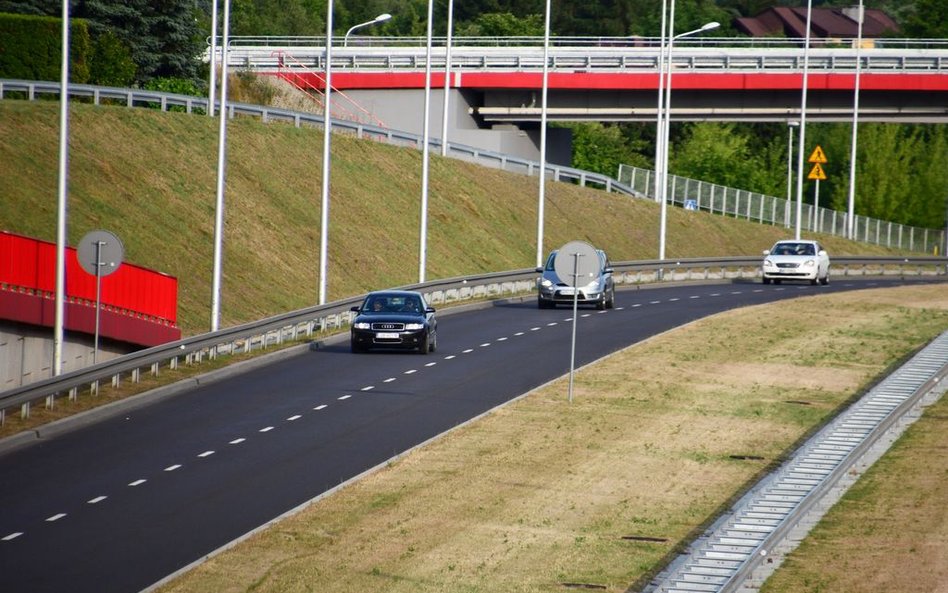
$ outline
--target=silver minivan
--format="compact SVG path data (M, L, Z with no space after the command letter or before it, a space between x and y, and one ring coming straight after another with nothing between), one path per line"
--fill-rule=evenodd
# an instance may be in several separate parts
M599 271L598 276L585 285L574 288L558 277L554 267L557 249L550 253L545 266L535 269L541 276L537 279L538 299L538 308L553 308L558 304L565 304L572 305L574 300L574 292L578 290L577 299L577 304L594 305L601 310L615 307L615 292L612 265L604 251L596 249L599 259Z

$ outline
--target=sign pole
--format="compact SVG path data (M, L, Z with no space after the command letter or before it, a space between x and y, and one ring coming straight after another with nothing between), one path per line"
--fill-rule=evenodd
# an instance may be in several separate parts
M97 363L97 354L99 347L100 311L101 307L101 267L103 263L101 260L101 247L107 243L104 241L95 241L95 260L94 264L95 268L96 286L96 305L93 364Z
M568 394L568 401L572 404L573 396L574 374L577 318L578 308L578 290L574 289L573 294L573 321L571 345L570 372ZM578 285L579 271L579 261L580 253L574 253L574 271L573 275L574 281L574 286Z

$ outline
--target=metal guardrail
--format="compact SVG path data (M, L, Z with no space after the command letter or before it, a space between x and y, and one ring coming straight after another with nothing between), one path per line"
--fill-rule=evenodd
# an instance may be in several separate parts
M94 393L104 381L118 388L124 376L137 383L143 370L157 376L161 365L172 369L225 355L246 353L291 341L309 338L321 331L342 330L352 319L351 307L361 302L362 295L312 307L146 349L59 376L39 381L0 393L0 425L4 421L6 410L20 407L22 417L29 417L31 404L44 400L47 407L53 407L57 397L65 393L71 399L77 398L79 389L87 387ZM760 277L760 256L635 261L614 263L614 278L617 284L629 285L679 281L754 279ZM402 287L423 292L431 304L436 305L479 298L497 298L529 293L535 290L537 273L533 268L431 281ZM835 257L832 263L833 276L890 275L948 275L948 257Z
M755 49L766 48L802 48L805 42L805 38L749 37L724 37L702 36L680 38L675 41L676 47L735 48ZM550 36L550 47L598 47L618 49L641 47L660 48L665 41L659 37L635 36L557 36ZM426 47L427 36L413 36L350 35L347 43L343 36L333 36L334 49L345 45L363 47ZM451 39L452 47L543 47L544 36L455 36ZM247 46L302 47L325 46L325 36L229 36L232 47ZM948 49L948 40L939 38L925 39L901 38L863 38L864 50L870 43L873 49ZM811 47L827 47L848 48L855 47L857 38L810 38ZM446 36L432 36L433 47L444 47L447 42ZM223 41L218 35L218 48ZM211 37L206 40L209 47Z
M677 46L672 59L676 71L761 73L766 72L802 72L804 67L803 47L782 47ZM553 72L598 71L658 71L660 48L652 46L588 46L553 46L548 51L549 65ZM321 45L277 45L269 41L261 45L250 45L250 39L229 44L228 63L232 69L265 70L304 68L325 70L325 47ZM356 45L350 42L348 46L334 46L332 60L333 70L425 70L428 52L425 45ZM518 71L543 69L543 45L474 46L455 46L452 41L451 68L454 72L473 71ZM948 69L948 44L932 47L863 49L857 53L863 73L909 74L944 74ZM856 69L857 51L851 47L810 48L807 68L812 72L852 72ZM431 67L444 70L447 52L444 46L431 49Z
M96 105L112 102L130 107L156 108L166 112L178 108L188 113L207 113L208 98L145 90L89 85L69 84L68 89L69 96L90 100ZM530 176L536 175L540 167L538 162L448 141L447 156ZM264 123L281 122L300 127L305 125L322 127L324 123L323 115L243 103L227 102L228 117L247 116L260 118ZM555 181L572 182L584 187L590 186L634 197L647 197L623 183L603 174L547 163L545 169L547 177ZM421 135L390 129L368 124L333 118L332 130L395 145L422 148L423 140ZM21 93L29 100L37 100L46 97L59 97L60 84L56 82L0 79L0 101L12 94L16 97ZM428 144L434 149L440 150L441 140L433 137ZM216 102L216 109L220 110L220 102Z

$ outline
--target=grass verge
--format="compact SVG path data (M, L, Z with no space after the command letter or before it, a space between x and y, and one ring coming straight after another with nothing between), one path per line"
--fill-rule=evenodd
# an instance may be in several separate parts
M811 297L730 312L696 322L625 350L576 372L573 404L566 402L566 380L556 381L470 425L466 425L248 539L161 588L163 592L313 591L352 592L551 592L583 587L615 592L642 585L728 503L880 375L948 327L948 297L943 286L898 288Z

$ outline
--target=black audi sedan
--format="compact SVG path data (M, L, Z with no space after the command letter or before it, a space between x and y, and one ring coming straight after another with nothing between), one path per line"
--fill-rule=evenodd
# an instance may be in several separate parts
M351 309L358 313L351 326L351 352L364 352L372 348L386 348L413 349L424 355L435 351L437 344L437 321L435 315L435 309L429 306L421 293L412 291L391 291L377 291L368 294L360 306Z

